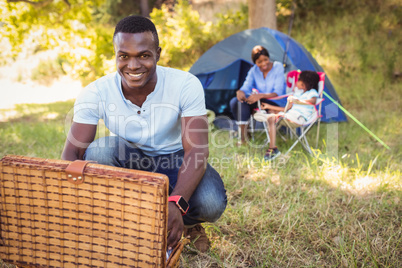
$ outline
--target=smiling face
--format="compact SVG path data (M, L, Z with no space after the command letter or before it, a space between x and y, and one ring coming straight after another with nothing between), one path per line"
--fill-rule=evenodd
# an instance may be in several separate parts
M268 72L270 69L270 61L269 57L268 57L264 55L260 55L256 61L255 62L255 63L263 73Z
M116 64L117 70L122 79L123 94L131 94L139 91L149 94L154 90L157 79L156 68L161 52L161 48L156 46L155 40L153 34L149 31L141 33L126 33L118 32L114 38L114 45L116 60Z

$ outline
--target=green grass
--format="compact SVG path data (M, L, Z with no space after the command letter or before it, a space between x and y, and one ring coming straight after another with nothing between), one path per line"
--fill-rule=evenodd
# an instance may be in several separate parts
M222 176L227 189L228 207L219 222L204 224L212 244L211 250L205 254L198 253L189 245L182 254L181 267L397 267L402 265L401 192L401 179L399 148L388 151L371 139L352 122L339 124L338 157L330 158L326 152L325 142L329 131L333 131L334 124L322 124L319 147L315 152L315 157L306 155L299 144L289 155L270 164L262 161L263 149L235 146L236 139L229 139L229 133L211 128L210 141L211 146L210 161ZM46 158L60 158L69 124L72 101L49 104L20 105L16 107L18 113L0 124L0 157L9 154L16 154ZM280 140L278 145L283 151L291 145ZM343 139L344 133L354 133L349 138ZM356 142L361 143L357 149L351 146ZM218 148L225 143L225 149ZM3 110L0 114L11 113ZM391 134L384 130L386 136Z
M73 106L73 101L67 102L58 102L50 104L21 104L16 106L15 109L3 110L1 114L3 122L0 122L0 139L2 146L0 148L0 155L12 154L53 158L60 158L66 136L65 123L66 114L71 114L71 109Z
M213 241L213 248L208 256L184 254L184 267L195 267L194 263L203 268L207 260L209 267L315 267L397 267L401 265L401 213L401 176L400 169L389 169L394 164L391 157L383 167L373 164L363 164L359 158L350 156L338 161L327 159L325 155L317 153L317 158L307 157L299 148L288 159L269 164L260 162L262 152L251 152L247 149L229 148L222 150L213 150L211 154L225 164L216 163L215 167L223 175L228 194L228 207L222 218L215 224L206 224L208 233ZM227 139L224 132L221 139Z
M72 120L74 99L69 101L52 103L48 104L17 104L14 109L0 110L0 144L3 144L0 148L0 157L9 154L22 155L34 157L43 157L56 159L60 158L63 149L67 134L70 128ZM97 137L108 135L109 133L101 121L97 131Z

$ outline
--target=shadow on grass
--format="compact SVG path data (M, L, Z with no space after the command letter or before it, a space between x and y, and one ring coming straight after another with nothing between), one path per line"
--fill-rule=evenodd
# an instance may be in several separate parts
M66 116L72 113L73 108L74 104L74 100L68 100L45 104L17 104L14 108L10 109L6 109L0 110L0 123L4 125L4 123L29 122L35 123L51 121L61 121L65 120Z

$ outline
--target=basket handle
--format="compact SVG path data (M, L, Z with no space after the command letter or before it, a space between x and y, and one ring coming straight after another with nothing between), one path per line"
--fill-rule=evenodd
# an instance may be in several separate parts
M166 268L172 268L179 267L179 262L180 256L183 250L185 245L190 243L190 240L186 238L182 238L184 239L180 240L173 250L166 264Z
M89 161L79 160L75 160L68 165L65 171L67 180L72 183L77 185L83 183L85 178L84 173L85 166L89 163Z

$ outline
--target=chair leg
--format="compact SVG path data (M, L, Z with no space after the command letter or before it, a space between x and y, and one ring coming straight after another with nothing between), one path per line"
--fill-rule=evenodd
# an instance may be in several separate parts
M300 142L304 148L308 153L312 154L312 152L308 142L305 134L307 133L304 130L304 128L301 128L302 134L301 133L302 140L301 138Z
M255 129L253 128L255 128L254 124L254 120L252 116L251 116L249 120L250 124L249 122L251 137L254 142L255 136L254 138L254 133Z
M305 130L303 128L303 136L305 143L305 145L304 146L307 151L311 154L312 154L312 151L307 140L306 135L307 133L314 124L315 123L311 123Z
M292 133L297 137L298 137L294 144L293 144L285 154L286 155L296 146L298 142L300 142L305 150L310 154L312 154L312 152L308 143L306 136L306 134L309 130L314 124L315 123L310 124L307 128L308 129L301 128L302 133L300 134L302 135L298 136L294 128L293 128L289 125L287 121L284 122L289 126L289 127Z
M285 156L296 146L299 141L299 139L297 139L288 150L285 154ZM289 129L291 134L293 134L297 136L297 135L294 128L289 125L287 121L284 122L287 124L287 125Z
M287 138L280 133L278 128L277 130L276 130L279 135L282 139L283 140L286 142L287 140Z
M251 115L249 121L249 126L251 138L254 143L255 139L255 134L257 131L256 126L257 122L253 117L253 115ZM270 142L269 132L267 123L262 121L264 129L266 136L267 137L265 143L264 141L264 145L268 145Z

